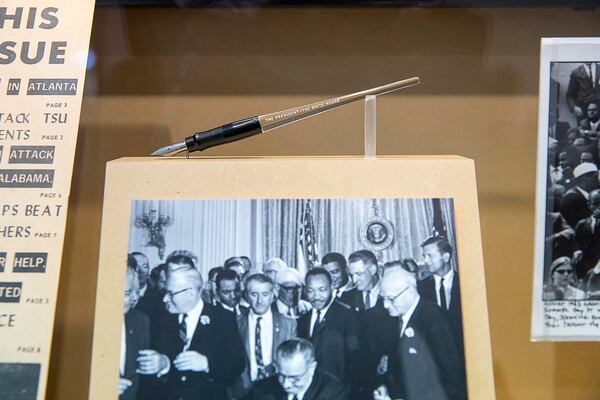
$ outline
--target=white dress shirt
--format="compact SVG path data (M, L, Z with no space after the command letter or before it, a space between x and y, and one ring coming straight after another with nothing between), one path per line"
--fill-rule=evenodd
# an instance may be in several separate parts
M405 331L408 326L408 324L418 304L420 299L420 295L417 295L416 300L413 304L401 318L402 320L402 328L400 333L400 337L402 337L403 336Z
M272 362L273 332L273 315L270 307L264 315L257 315L251 309L248 315L249 343L250 355L249 353L250 365L250 376L252 381L256 380L258 373L258 369L255 352L255 334L258 317L262 317L260 324L261 330L261 344L263 365L268 367Z
M444 291L446 299L446 309L449 309L450 304L451 300L451 293L453 281L454 274L454 270L451 268L449 272L444 276ZM434 275L436 295L437 304L441 307L441 300L439 294L441 282L441 277L435 274Z
M317 315L319 310L313 307L312 312L311 310L310 330L309 332L311 337L313 335L314 327L317 321ZM327 312L334 300L333 296L332 298L328 305L325 306L320 312L320 321L321 323L324 319Z
M239 304L234 307L231 307L225 304L226 303L221 303L222 307L227 310L231 312L235 313L235 315L241 315L241 311L240 306Z
M374 307L376 304L378 300L379 292L379 284L377 284L369 291L363 291L361 292L363 297L363 303L366 303L366 293L369 292L369 309Z
M187 340L183 350L187 351L190 345L193 336L197 326L204 306L204 302L200 299L194 308L187 313L186 324L186 336ZM178 319L180 325L183 318L183 314L179 314Z

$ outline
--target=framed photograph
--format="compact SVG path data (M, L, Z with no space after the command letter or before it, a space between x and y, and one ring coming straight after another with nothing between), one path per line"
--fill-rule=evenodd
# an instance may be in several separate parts
M600 163L600 149L598 140L600 131L600 38L544 38L541 47L536 207L535 259L533 297L532 340L600 340L600 325L597 318L600 314L600 231L598 223L600 216L600 184L598 170Z
M360 158L124 159L109 163L107 170L90 399L136 399L151 396L167 399L286 399L301 395L304 400L441 399L494 398L494 390L473 161L456 157L418 158L389 158L369 160Z

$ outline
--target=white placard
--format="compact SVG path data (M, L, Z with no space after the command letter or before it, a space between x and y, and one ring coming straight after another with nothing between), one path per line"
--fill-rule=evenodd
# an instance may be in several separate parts
M34 2L9 0L0 4L0 316L0 398L20 399L44 399L68 203L94 5L94 0L39 0Z
M595 287L600 284L600 230L594 227L596 219L589 198L600 194L593 191L600 188L597 171L600 160L598 141L600 126L596 102L600 100L600 38L543 38L541 48L536 205L534 282L532 303L532 340L557 340L590 341L600 339L600 294Z

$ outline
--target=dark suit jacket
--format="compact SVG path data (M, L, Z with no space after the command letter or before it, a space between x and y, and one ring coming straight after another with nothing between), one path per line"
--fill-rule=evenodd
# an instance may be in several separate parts
M359 323L359 361L353 368L354 374L360 378L353 381L353 400L362 399L372 399L372 394L373 390L383 383L383 377L377 373L377 367L383 355L390 353L390 348L399 334L399 328L397 318L392 318L384 307L382 302L379 300L375 307L357 314Z
M583 252L583 256L580 262L576 265L577 275L580 279L584 278L587 272L594 267L600 258L600 225L593 233L593 220L591 216L577 223L575 231L575 245L577 250L581 250Z
M357 314L348 307L334 300L327 312L322 318L322 322L315 328L314 335L310 336L310 323L312 315L312 311L301 316L298 320L298 337L309 339L315 347L315 357L320 369L333 375L343 382L350 382L352 374L351 367L359 362L357 355L359 347Z
M252 386L250 375L250 352L254 345L249 343L249 335L248 312L237 317L237 327L241 336L245 350L243 354L245 362L244 363L245 367L238 376L231 388L231 392L234 398L239 398L246 394ZM277 312L272 310L273 318L273 335L272 356L275 357L277 347L284 341L296 337L297 323L295 319L289 318L282 315ZM269 374L275 374L274 367L272 364L266 367Z
M594 83L586 70L589 71L587 66L582 65L572 70L567 90L567 103L571 111L573 111L574 106L578 106L582 108L584 112L587 105L590 100L600 98L600 85ZM596 75L600 74L600 65L596 64Z
M458 271L454 271L454 275L451 289L450 302L447 312L453 332L460 350L460 354L462 355L464 351L463 342L462 315L460 289L460 283ZM426 300L434 304L437 304L437 299L434 276L430 276L420 281L418 281L417 288L421 296Z
M302 400L350 400L349 391L338 379L331 375L321 371L317 368L316 372L310 385ZM244 400L287 400L288 396L278 381L277 377L275 376L259 381L252 389L248 396L245 397Z
M579 190L575 186L566 192L564 196L560 212L570 226L575 227L579 221L590 216L590 212L588 207L587 200Z
M171 315L161 332L158 351L168 356L171 362L171 368L167 376L167 387L163 397L157 396L155 398L186 400L196 399L209 400L221 400L225 398L225 386L231 384L242 371L244 366L244 350L233 315L221 312L205 302L201 316L190 343L188 351L197 351L208 358L209 372L178 371L172 363L176 356L182 352L181 341L178 335L178 315ZM203 324L201 321L204 317L208 322Z
M445 315L438 306L421 298L407 325L402 338L396 338L393 353L389 355L389 362L386 377L386 385L393 399L400 398L407 400L466 400L466 382L460 371L464 370L464 362L460 360L450 325Z
M148 349L150 345L150 328L147 316L134 309L128 312L125 316L126 350L126 356L124 374L123 378L130 380L132 384L123 394L119 396L119 400L133 400L137 399L140 380L140 376L136 373L138 352L144 349Z
M352 289L343 293L340 298L340 301L345 304L350 306L354 311L365 311L365 306L363 297L363 293L355 287ZM378 298L376 306L382 301Z

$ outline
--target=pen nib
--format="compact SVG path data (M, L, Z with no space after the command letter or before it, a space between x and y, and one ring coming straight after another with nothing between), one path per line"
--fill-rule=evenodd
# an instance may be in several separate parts
M187 149L187 147L185 142L186 141L172 144L162 147L150 154L153 156L169 156L183 151Z

